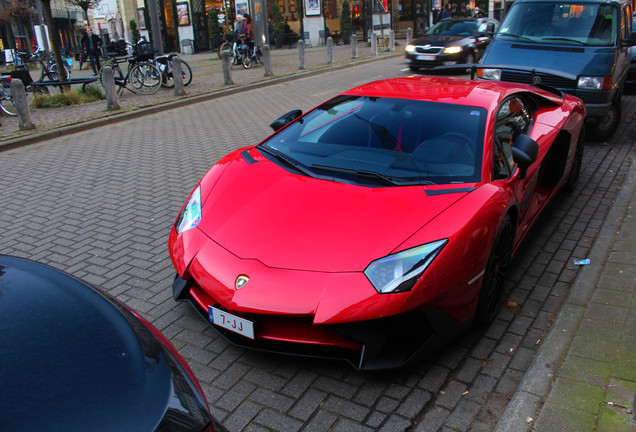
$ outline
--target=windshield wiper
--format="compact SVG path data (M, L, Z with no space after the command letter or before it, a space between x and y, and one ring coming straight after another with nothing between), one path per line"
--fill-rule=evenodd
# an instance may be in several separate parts
M422 180L414 181L416 180L408 180L387 176L374 171L360 170L316 164L312 164L310 168L332 172L356 175L361 177L370 178L383 181L389 184L396 185L434 185L433 182Z
M545 40L562 41L574 42L579 44L582 45L586 45L585 43L579 40L563 37L541 37L541 40Z
M534 39L524 36L511 33L499 33L498 36L505 36L523 40L531 42L536 42Z
M266 147L262 146L257 146L258 150L264 152L280 161L310 177L315 177L313 173L303 165L297 161L283 154Z

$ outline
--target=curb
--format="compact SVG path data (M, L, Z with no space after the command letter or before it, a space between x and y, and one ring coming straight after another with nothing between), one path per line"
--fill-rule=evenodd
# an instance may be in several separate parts
M530 417L536 421L542 410L560 370L562 362L570 347L600 278L609 254L617 238L617 232L622 223L621 219L626 214L634 196L634 187L636 183L636 165L632 162L629 172L623 185L601 228L598 238L592 248L588 257L592 263L581 269L574 282L566 300L559 313L554 325L547 335L539 351L523 378L512 399L496 425L494 432L526 432L532 429L534 422L529 423L525 420Z

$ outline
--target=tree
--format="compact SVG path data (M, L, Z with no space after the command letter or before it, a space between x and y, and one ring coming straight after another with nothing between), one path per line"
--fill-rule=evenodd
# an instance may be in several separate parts
M352 24L351 17L351 12L348 0L344 0L342 4L342 12L340 18L341 34L343 35L343 39L345 43L349 43L349 39L351 35Z
M88 9L94 8L95 7L99 4L101 0L68 0L68 3L71 5L77 6L81 8L84 12L86 21L87 22L87 26L90 27L90 24L88 14Z
M49 31L49 35L51 42L51 48L54 53L54 57L57 67L59 80L63 82L68 80L69 77L63 72L66 70L61 54L60 47L61 45L60 36L55 25L52 14L51 5L51 0L40 0L42 7L42 12L44 17L45 23L48 27Z
M130 20L129 23L129 27L132 35L133 43L137 43L141 37L137 24L135 20Z

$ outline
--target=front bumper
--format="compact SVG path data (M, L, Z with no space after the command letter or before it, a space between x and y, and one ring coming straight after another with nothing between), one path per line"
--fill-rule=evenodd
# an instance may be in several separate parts
M417 68L430 69L439 66L456 64L461 62L463 53L462 52L453 54L445 54L441 52L434 54L416 54L418 53L410 54L411 53L406 54L406 58L405 62L412 68Z
M429 307L389 317L349 323L315 325L311 315L298 316L270 315L259 313L246 313L224 308L193 280L185 280L176 275L173 285L173 296L176 301L188 301L201 316L209 322L208 306L212 306L254 322L255 340L250 339L210 323L215 330L230 342L241 347L277 353L342 360L346 361L359 370L376 370L397 368L437 351L470 326L470 321L459 324L444 313L433 307Z

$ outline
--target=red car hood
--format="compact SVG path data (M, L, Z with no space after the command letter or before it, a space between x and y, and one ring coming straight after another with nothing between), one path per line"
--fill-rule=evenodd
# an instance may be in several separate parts
M428 196L423 186L376 188L358 186L296 175L267 160L249 164L240 158L230 163L204 202L202 219L198 226L205 234L230 252L244 259L255 259L270 267L300 270L338 272L364 270L370 262L389 254L415 232L466 194L457 193Z

